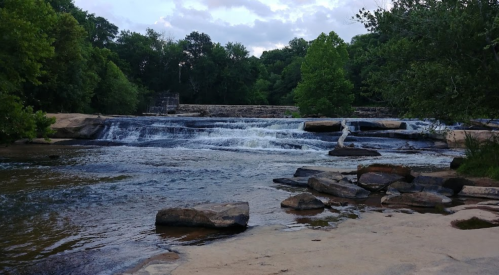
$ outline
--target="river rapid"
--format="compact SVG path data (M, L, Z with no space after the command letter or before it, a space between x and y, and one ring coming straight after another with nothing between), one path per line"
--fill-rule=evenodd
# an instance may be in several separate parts
M151 256L166 252L178 245L198 245L234 233L209 230L175 229L154 226L156 211L166 207L183 207L205 202L248 201L250 206L249 227L280 224L292 230L305 226L315 217L338 221L343 217L359 217L358 208L345 209L348 215L338 210L299 213L280 209L280 202L295 193L308 191L272 183L272 178L291 177L297 168L303 166L324 166L355 169L358 164L381 163L405 164L417 170L446 168L454 156L463 155L461 150L439 149L432 140L408 140L357 135L358 129L351 127L353 133L345 140L345 144L378 149L383 156L364 158L344 158L327 156L327 152L335 146L340 133L309 133L302 130L305 119L157 118L140 117L108 119L105 129L98 140L74 142L70 145L15 145L0 149L0 273L13 274L117 274ZM431 123L423 121L407 121L408 131L423 132ZM314 194L325 201L329 198L325 195Z

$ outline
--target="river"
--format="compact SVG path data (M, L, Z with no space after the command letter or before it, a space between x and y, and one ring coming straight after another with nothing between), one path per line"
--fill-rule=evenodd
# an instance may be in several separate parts
M148 257L168 251L176 245L198 245L232 232L162 228L154 225L156 212L163 207L188 206L204 202L248 201L250 205L249 227L278 224L284 225L291 229L299 228L315 217L330 219L346 216L340 211L305 212L301 213L287 211L280 208L280 202L292 194L307 190L274 184L272 178L291 177L297 168L303 166L324 166L355 169L358 164L381 163L405 164L417 170L446 168L454 156L463 155L461 150L438 149L432 140L411 140L355 135L356 129L352 127L353 133L344 143L378 149L383 156L366 158L341 158L328 156L326 152L335 146L339 133L310 133L302 131L303 119L158 118L142 117L138 118L117 118L108 121L105 129L98 140L74 142L70 145L15 145L0 149L0 273L15 274L113 274L121 272ZM416 132L423 131L430 123L422 121L408 121L408 130ZM348 208L358 216L357 209ZM327 200L327 196L317 194L322 199Z

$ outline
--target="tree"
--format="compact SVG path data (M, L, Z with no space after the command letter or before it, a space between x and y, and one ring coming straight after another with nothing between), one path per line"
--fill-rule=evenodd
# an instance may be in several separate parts
M370 74L366 82L372 90L379 94L392 105L398 108L403 115L414 117L429 117L452 121L466 121L472 118L482 117L499 118L499 93L497 93L497 80L499 76L499 50L497 20L499 13L499 2L482 0L451 0L447 1L429 0L423 1L397 0L390 10L379 10L372 12L361 10L357 17L362 22L374 33L388 37L387 41L374 48L372 54L385 60L379 69Z
M299 107L302 114L318 114L330 116L335 115L347 115L351 113L351 104L354 100L354 96L351 92L353 86L345 77L344 67L348 59L347 47L343 40L335 33L330 31L329 35L321 33L317 39L313 41L308 50L301 68L302 79L295 90L295 99Z
M27 82L32 83L36 85L40 83L38 79L43 73L42 65L45 60L53 56L54 50L52 46L53 38L49 36L51 30L56 20L56 16L54 12L48 4L41 0L5 0L0 2L0 90L7 92L15 92L20 95L21 84Z
M19 98L15 96L5 94L0 91L0 144L9 144L19 139L25 138L32 139L38 136L41 137L47 138L47 135L53 133L49 126L55 122L55 118L47 118L43 112L39 111L34 113L32 107L24 107Z

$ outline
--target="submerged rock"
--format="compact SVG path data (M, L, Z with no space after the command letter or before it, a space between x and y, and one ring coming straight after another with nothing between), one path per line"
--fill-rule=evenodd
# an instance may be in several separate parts
M381 156L381 155L378 151L370 149L358 148L347 147L343 147L341 148L336 148L332 150L327 153L331 156Z
M283 184L296 187L308 187L308 177L294 177L292 178L281 178L273 179L273 182L276 183Z
M476 197L483 198L487 198L499 200L499 187L489 187L469 186L464 186L462 190L459 194L461 196Z
M380 173L369 172L362 175L358 180L358 185L361 187L366 189L370 191L379 191L385 188L392 183L402 180L404 177L396 174Z
M319 192L329 194L340 197L357 199L363 198L367 198L370 192L356 185L349 183L344 176L338 173L323 173L311 177L308 182L309 187Z
M436 193L428 192L421 192L417 193L408 193L402 194L398 196L386 196L381 199L382 204L390 204L411 206L422 207L434 207L438 205L447 204L451 203L451 199L445 196Z
M170 208L159 210L156 216L156 225L185 226L218 228L237 227L246 227L249 219L249 204L246 202L236 202L232 203L221 203L203 204L195 206L191 208Z
M318 199L314 196L308 193L303 193L289 198L281 202L281 207L285 207L292 208L296 210L301 210L320 209L325 207L324 203L320 200Z

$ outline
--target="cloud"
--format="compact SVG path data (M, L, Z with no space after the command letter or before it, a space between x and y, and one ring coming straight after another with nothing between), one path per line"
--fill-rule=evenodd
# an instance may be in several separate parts
M144 33L146 28L152 28L159 32L164 32L178 40L183 38L193 31L202 32L209 35L214 42L218 42L224 45L229 42L239 42L246 46L254 55L259 56L262 51L276 48L286 44L295 37L301 37L307 40L315 39L321 32L328 33L333 30L348 43L353 36L367 32L362 25L350 19L362 8L373 9L387 4L388 0L264 0L175 0L171 1L157 0L150 0L147 5L138 5L136 0L107 0L108 5L98 4L102 1L90 0L74 0L78 7L84 3L83 9L88 8L91 12L109 19L121 28Z

